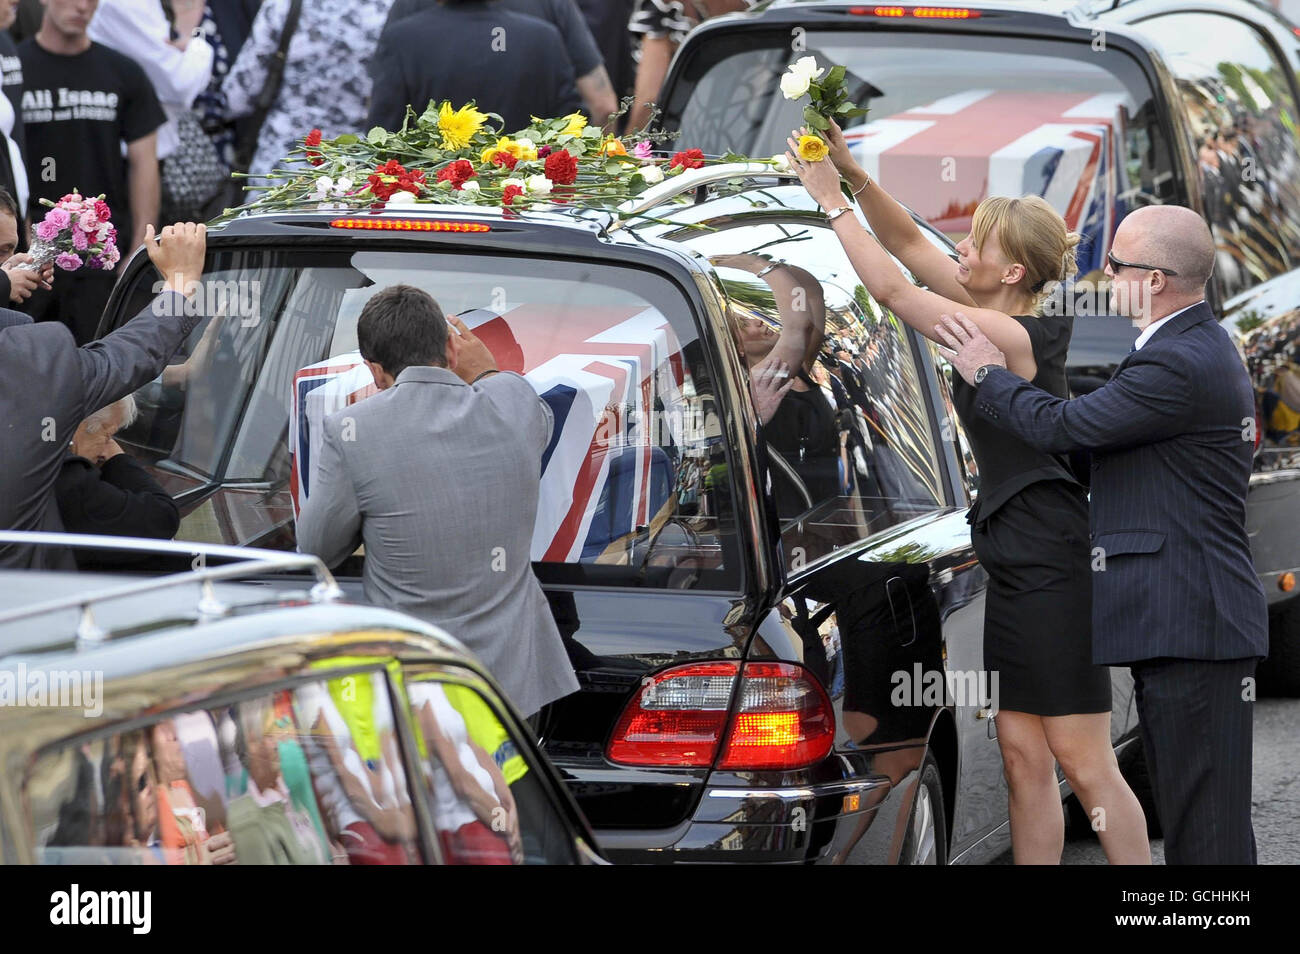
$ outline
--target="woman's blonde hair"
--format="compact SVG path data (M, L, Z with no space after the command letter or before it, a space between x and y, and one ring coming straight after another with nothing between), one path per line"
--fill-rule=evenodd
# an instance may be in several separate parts
M1021 198L989 197L980 203L973 214L971 239L982 254L985 240L996 227L999 245L1009 262L1021 264L1025 268L1024 285L1033 296L1035 309L1039 309L1058 283L1070 278L1077 270L1075 249L1081 239L1079 233L1069 231L1063 218L1045 199L1032 195Z

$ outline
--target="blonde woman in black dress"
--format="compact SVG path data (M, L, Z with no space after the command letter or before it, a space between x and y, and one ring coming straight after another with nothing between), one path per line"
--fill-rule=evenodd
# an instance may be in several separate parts
M1055 772L1057 761L1095 826L1106 854L1112 864L1150 864L1150 854L1143 809L1122 777L1111 745L1109 668L1092 665L1088 507L1086 493L1063 460L1036 450L974 415L975 389L954 378L954 405L968 432L981 480L980 496L970 513L973 545L989 577L984 635L985 669L999 674L996 725L1008 788L1013 855L1017 864L1059 864L1064 841L1064 821ZM985 199L973 214L972 233L957 246L958 265L925 238L908 213L853 161L837 125L829 131L830 161L800 161L794 138L787 158L814 200L821 204L863 284L877 301L931 340L942 343L934 330L942 315L963 312L1006 354L1010 371L1060 397L1068 397L1064 366L1073 321L1069 315L1042 316L1040 306L1048 287L1074 274L1077 235L1069 232L1062 217L1041 197ZM927 288L911 283L850 209L840 187L842 172L877 237Z

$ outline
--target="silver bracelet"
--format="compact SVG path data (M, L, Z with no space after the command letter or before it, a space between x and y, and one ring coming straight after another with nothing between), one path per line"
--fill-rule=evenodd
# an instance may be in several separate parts
M869 175L864 172L865 180L864 184L857 190L851 193L851 195L855 200L860 193L866 189L870 185L872 181Z
M756 273L756 278L761 278L778 267L782 267L786 264L782 261L775 261L766 266Z

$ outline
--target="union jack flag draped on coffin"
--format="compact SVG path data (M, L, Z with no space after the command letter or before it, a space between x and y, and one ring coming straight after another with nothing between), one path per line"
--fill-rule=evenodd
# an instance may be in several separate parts
M1132 108L1127 93L1098 94L977 89L957 94L844 131L847 145L871 177L878 177L892 195L938 228L951 234L968 233L975 206L986 196L1042 195L1065 219L1068 227L1083 234L1078 252L1080 273L1102 268L1115 228L1129 209L1132 195L1122 154L1126 116Z
M684 369L679 342L664 314L651 307L521 305L500 313L477 308L460 316L493 353L501 370L521 372L554 413L555 428L543 458L538 511L532 545L532 560L555 562L591 561L607 551L621 553L620 539L650 524L671 500L681 449L690 436L691 423L680 416ZM323 417L375 393L374 381L356 351L301 369L294 376L290 423L292 466L291 488L296 516L311 491L313 461L318 459Z

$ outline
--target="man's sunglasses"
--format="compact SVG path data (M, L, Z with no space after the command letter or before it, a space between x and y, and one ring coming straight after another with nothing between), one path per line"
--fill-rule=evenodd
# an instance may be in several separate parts
M1112 270L1117 271L1122 268L1129 267L1141 270L1150 270L1159 271L1171 276L1178 276L1177 272L1170 269L1158 266L1123 261L1116 258L1113 254L1108 251L1107 258Z

